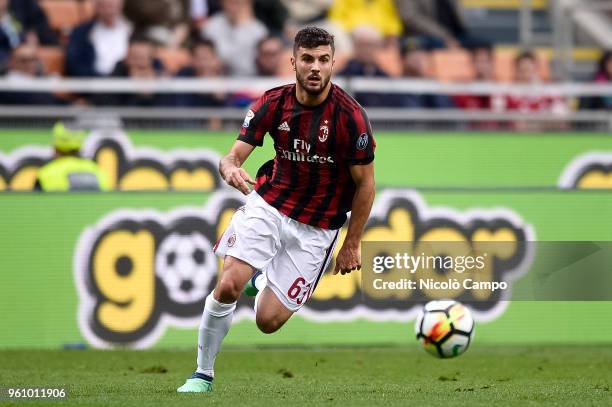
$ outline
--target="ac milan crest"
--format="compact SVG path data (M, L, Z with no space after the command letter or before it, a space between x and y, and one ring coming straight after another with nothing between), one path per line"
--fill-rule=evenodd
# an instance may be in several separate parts
M320 142L325 142L327 139L329 135L329 129L327 125L323 125L320 128L320 133L318 138ZM327 120L324 122L327 124Z
M233 247L235 245L236 239L236 235L234 232L228 239L228 243L227 241L228 247Z

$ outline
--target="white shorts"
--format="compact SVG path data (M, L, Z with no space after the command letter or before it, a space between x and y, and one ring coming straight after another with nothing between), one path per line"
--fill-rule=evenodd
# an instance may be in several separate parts
M339 230L330 230L319 228L301 223L282 214L253 191L248 195L246 204L235 212L229 225L215 247L215 253L222 258L228 255L241 260L262 271L267 279L267 284L287 309L295 312L310 298L329 263L338 238Z

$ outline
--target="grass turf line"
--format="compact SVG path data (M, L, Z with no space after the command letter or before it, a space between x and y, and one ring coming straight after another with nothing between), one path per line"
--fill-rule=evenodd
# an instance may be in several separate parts
M253 405L269 407L275 405L393 405L488 406L536 406L545 405L612 406L612 346L532 346L476 346L458 359L438 360L413 347L261 348L226 348L218 357L214 393L210 395L177 394L175 390L193 370L195 361L195 351L0 351L0 387L40 387L67 386L69 398L54 405L120 406L198 406L205 405L224 406ZM30 403L21 401L11 404L4 400L0 404L19 406Z

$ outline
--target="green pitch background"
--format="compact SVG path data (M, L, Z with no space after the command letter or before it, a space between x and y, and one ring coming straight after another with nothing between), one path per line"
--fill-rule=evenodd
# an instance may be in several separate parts
M178 394L174 391L184 380L195 362L193 351L47 351L1 351L0 382L6 387L46 387L67 389L68 398L50 405L115 406L244 406L306 405L311 406L483 406L608 406L612 404L612 348L588 346L490 346L479 344L457 359L437 360L417 349L414 342L410 346L388 347L238 348L226 346L217 358L215 386L212 394ZM31 405L20 401L8 405Z
M577 155L591 151L612 151L612 137L591 134L559 135L473 134L389 134L378 135L377 162L378 187L416 186L436 189L422 193L428 206L445 206L460 210L503 206L513 210L535 227L537 240L612 240L612 193L602 191L486 190L496 188L553 187L567 164ZM77 325L77 300L72 273L72 261L75 244L82 230L117 208L153 208L164 211L181 206L202 206L207 199L204 193L113 193L101 195L79 194L42 195L27 193L7 193L0 195L0 245L3 249L0 258L0 314L3 318L0 334L0 348L34 347L54 349L66 343L84 342ZM478 324L476 341L483 343L612 343L612 326L607 322L612 311L612 302L520 302L509 303L507 310L493 322ZM405 343L413 341L413 324L359 321L321 324L294 318L277 334L269 336L259 333L252 322L240 322L231 330L227 344ZM191 132L131 132L135 146L150 146L162 149L206 147L224 153L234 141L234 135ZM0 134L0 149L5 154L25 144L46 145L50 136L41 130L27 131L5 131ZM192 347L198 332L194 329L171 328L157 344L161 347ZM264 148L256 151L245 167L253 173L260 163L272 156L271 143L267 142ZM455 190L467 187L478 189L471 191Z

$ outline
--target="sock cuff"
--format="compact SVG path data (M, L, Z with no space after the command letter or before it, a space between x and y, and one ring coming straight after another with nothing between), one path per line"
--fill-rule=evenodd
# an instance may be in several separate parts
M225 304L218 301L213 297L214 291L208 295L206 299L204 308L207 313L215 317L222 317L226 316L230 314L235 310L236 306L236 302L229 304Z
M259 275L255 276L253 280L253 284L257 289L260 293L263 291L267 284L267 279L265 274L259 271Z
M201 373L197 371L196 372L192 374L190 378L195 378L204 380L210 383L214 382L212 381L214 380L212 375L209 375Z

